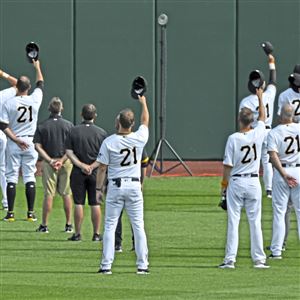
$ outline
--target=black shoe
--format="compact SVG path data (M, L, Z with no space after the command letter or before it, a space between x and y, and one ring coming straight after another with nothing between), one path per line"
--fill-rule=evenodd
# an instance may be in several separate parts
M121 253L122 252L122 248L121 245L117 245L116 247L115 245L115 252Z
M112 273L111 269L99 269L98 273L105 275L111 275Z
M94 233L93 238L92 236L92 241L102 241L102 239L103 239L101 234Z
M16 221L15 220L14 216L14 212L10 212L12 211L6 213L8 214L3 218L3 221L12 222Z
M49 233L48 227L47 226L43 226L42 224L36 229L36 233L37 232Z
M271 190L267 190L266 193L267 198L270 198L271 200L272 196L272 191Z
M145 275L150 274L149 269L137 269L137 273L135 274L141 275Z
M74 233L70 238L67 239L70 241L81 241L81 235L79 234Z
M280 255L274 255L272 254L268 256L269 259L280 260L282 259L282 256Z
M63 230L67 233L72 233L73 232L73 228L72 224L66 224L65 226L65 230Z
M36 217L34 212L32 211L28 211L27 214L27 221L34 222L38 221L37 220L37 217Z

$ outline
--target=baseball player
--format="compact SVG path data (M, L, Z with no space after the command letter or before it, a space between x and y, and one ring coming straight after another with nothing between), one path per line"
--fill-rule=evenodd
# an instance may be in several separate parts
M5 167L6 163L5 156L7 140L6 136L2 130L0 130L0 185L2 193L2 205L4 210L8 210L7 198L6 193L6 186L7 186L5 174ZM1 110L2 112L4 103L11 98L13 98L16 94L16 87L17 80L15 77L11 76L0 69L0 78L3 78L7 80L12 86L13 87L0 91L0 112Z
M18 80L16 85L17 89L17 93L15 97L5 103L0 118L0 125L2 129L9 138L7 142L7 160L6 167L7 189L8 211L4 221L14 221L14 204L16 193L16 184L18 183L19 169L21 167L23 175L23 180L25 187L28 208L27 217L27 221L36 221L37 219L34 213L35 191L35 181L36 163L38 156L32 140L36 129L39 108L42 102L44 81L40 66L40 62L33 60L33 65L36 71L36 87L31 95L28 94L31 87L29 78L25 76L21 76Z
M275 59L270 53L268 56L269 60L269 66L270 74L269 83L266 88L263 94L263 102L266 112L266 119L265 123L266 129L266 134L265 139L263 144L261 160L262 160L263 172L263 179L266 192L268 198L272 198L272 180L273 172L271 163L269 161L269 156L267 152L267 135L271 128L273 116L273 111L274 103L276 92L276 78ZM265 85L263 78L263 74L257 70L250 73L249 79L248 88L252 94L242 99L239 108L239 112L244 107L248 108L253 112L254 118L254 123L251 125L254 129L257 125L258 109L258 102L255 89L256 81L261 81L261 85ZM258 79L252 81L250 76L254 73L258 73Z
M299 76L300 78L300 66L299 64L295 65L293 72L295 72L289 76L290 87L284 91L279 95L278 102L278 115L280 116L283 105L287 103L291 104L294 108L294 116L293 121L299 123L300 121L300 84L299 86L295 85L300 83ZM290 225L290 218L293 206L291 200L289 200L287 209L285 217L285 230L286 228L285 236L283 244L283 250L285 250L286 249L287 239L289 231Z
M285 216L289 198L292 201L296 214L298 226L298 235L300 241L300 156L300 123L293 122L294 110L292 105L285 103L281 110L280 120L281 122L278 126L271 130L268 137L268 151L270 155L271 161L275 169L273 181L273 197L272 201L273 211L273 226L271 246L270 249L272 253L268 258L275 259L281 259L282 249L285 233Z
M259 115L256 127L252 130L251 125L254 117L252 111L248 108L242 108L239 114L239 123L240 131L233 134L228 138L225 150L225 154L223 163L224 167L221 194L226 188L228 219L226 254L223 263L219 265L219 268L235 268L236 259L238 247L238 230L242 207L245 207L250 229L251 245L251 256L254 263L254 268L270 268L265 264L266 256L263 249L263 239L261 225L261 200L262 196L259 178L259 167L261 155L261 148L265 135L265 109L263 105L263 88L259 88L256 93L259 103Z
M118 133L110 136L104 141L100 149L96 162L90 167L94 168L99 166L97 177L97 197L101 199L105 183L106 172L107 170L108 187L106 199L106 205L102 260L100 266L99 273L106 274L112 274L111 269L114 258L115 248L115 232L118 220L122 210L125 208L129 217L133 229L135 241L135 249L137 257L137 274L148 274L148 251L146 235L144 230L143 207L143 198L140 181L141 173L141 169L140 165L143 149L148 140L149 132L148 128L149 120L149 114L145 96L139 96L139 101L142 107L141 116L141 124L139 128L136 132L131 132L134 125L134 114L131 109L126 109L120 112L119 117L119 128Z
M115 234L115 252L122 252L122 219L123 209L118 220L117 226ZM146 175L146 171L149 161L149 157L144 147L142 154L141 165L141 176L140 181L141 179L141 185L143 189L143 185L144 179ZM131 226L132 236L132 249L130 250L134 251L135 249L134 236L133 231Z

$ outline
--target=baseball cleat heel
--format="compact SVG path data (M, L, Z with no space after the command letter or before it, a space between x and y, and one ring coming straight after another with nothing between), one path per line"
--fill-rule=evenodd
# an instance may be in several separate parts
M37 218L34 212L30 211L28 211L27 214L27 221L32 222L36 222L37 220Z
M135 274L142 275L146 275L150 274L149 269L137 269L137 273Z
M235 267L234 262L232 261L228 261L230 262L224 262L218 266L218 268L223 269L234 269Z
M124 252L123 251L121 246L120 245L116 245L118 246L115 246L115 252L120 253Z
M267 198L272 199L272 191L271 190L267 190L266 193Z
M79 234L74 233L71 237L68 238L69 241L81 241L81 235Z
M99 269L98 273L105 275L111 275L112 273L111 269Z
M13 212L8 212L7 214L3 219L3 221L10 222L14 222L15 221L14 214Z
M282 256L280 255L275 255L271 254L267 257L270 259L277 260L281 260L282 258Z
M268 265L266 265L266 263L261 261L257 261L253 266L254 268L261 269L267 269L271 267Z
M102 239L103 239L101 234L95 233L94 234L92 238L92 242L93 241L99 242L97 241L102 241Z

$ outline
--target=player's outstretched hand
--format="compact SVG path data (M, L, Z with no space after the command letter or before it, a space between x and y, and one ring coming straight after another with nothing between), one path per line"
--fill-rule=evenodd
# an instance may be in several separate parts
M40 67L40 61L38 60L34 60L33 58L32 62L35 69L39 69Z
M292 188L293 188L297 186L298 184L297 180L293 177L287 174L284 178L291 189Z
M257 88L256 90L256 94L260 100L261 99L262 99L263 92L264 92L263 88Z
M23 149L23 151L28 149L29 148L29 144L26 143L26 142L19 139L18 140L17 138L16 143L21 149L22 151Z
M143 96L138 95L139 102L142 104L146 102L146 98L143 94Z
M275 65L275 57L271 54L269 54L268 57L269 63L274 63Z

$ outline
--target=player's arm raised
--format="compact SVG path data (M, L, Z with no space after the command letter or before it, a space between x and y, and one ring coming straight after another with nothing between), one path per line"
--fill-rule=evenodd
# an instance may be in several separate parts
M15 87L17 83L17 79L14 77L8 74L2 70L0 68L0 77L5 79L14 87Z
M263 88L258 88L260 89L256 89L256 94L258 98L259 103L258 112L259 112L258 121L262 121L265 122L266 116L265 109L262 98L263 96L263 92L264 92Z
M44 80L42 72L40 66L40 62L38 59L37 61L33 60L33 65L36 71L36 83L40 82L44 82Z
M139 98L139 102L140 102L142 106L141 117L141 121L140 119L141 124L142 124L148 127L149 125L149 113L147 105L146 97L144 96L138 96Z
M268 55L269 69L269 84L275 85L276 87L277 81L276 76L276 72L275 59L273 55L271 54Z

